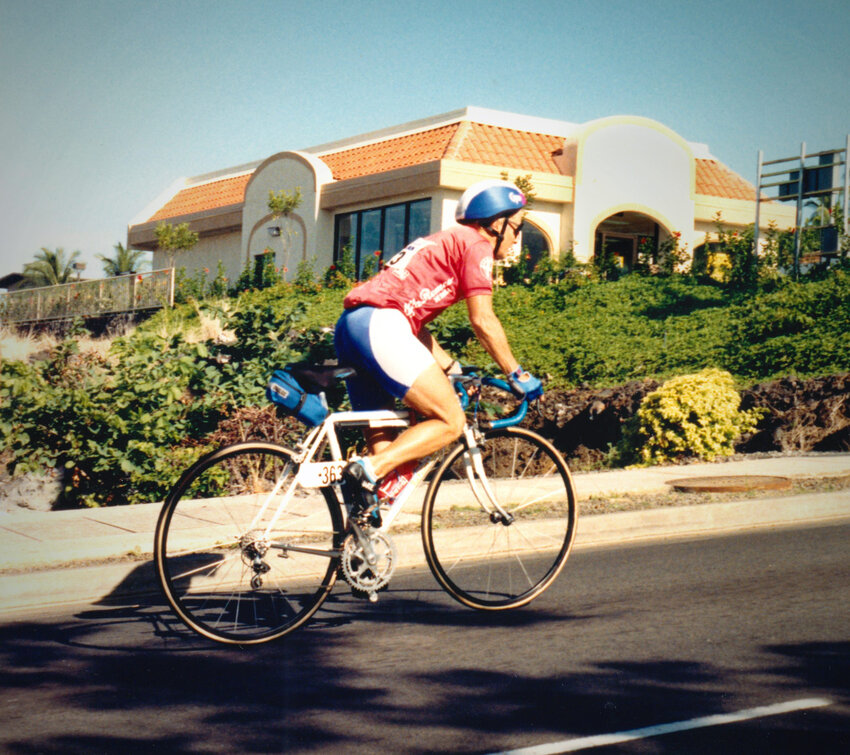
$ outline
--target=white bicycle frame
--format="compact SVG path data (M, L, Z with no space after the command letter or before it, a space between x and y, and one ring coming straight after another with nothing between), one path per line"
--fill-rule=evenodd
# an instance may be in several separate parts
M311 430L298 445L299 450L285 466L276 484L266 497L248 529L255 529L280 491L293 466L299 468L281 497L274 515L264 529L264 538L268 539L277 522L298 489L318 489L338 484L342 478L342 471L348 461L343 455L337 435L337 427L404 428L410 427L410 415L408 411L374 410L370 411L350 411L331 413L322 423ZM464 456L465 473L477 502L489 513L497 512L506 517L510 517L496 501L484 471L480 450L471 427L467 424L463 430L467 452ZM387 531L415 489L437 463L437 458L432 456L426 463L420 466L414 476L396 497L389 507L381 510L382 523L380 530ZM332 461L311 461L323 446L327 442L331 453ZM289 545L288 550L318 553L312 549Z

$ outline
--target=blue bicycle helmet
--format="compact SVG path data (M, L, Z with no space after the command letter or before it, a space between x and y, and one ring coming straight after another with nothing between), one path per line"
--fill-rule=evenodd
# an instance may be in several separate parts
M457 207L455 215L457 222L462 224L479 223L483 221L491 221L499 217L511 215L524 207L527 201L525 195L513 184L507 181L491 179L478 182L469 187L462 195Z

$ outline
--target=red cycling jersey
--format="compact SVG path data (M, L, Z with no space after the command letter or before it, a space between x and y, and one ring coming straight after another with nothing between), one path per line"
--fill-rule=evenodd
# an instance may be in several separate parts
M414 334L454 303L475 295L492 294L493 288L492 276L493 252L491 245L474 228L459 226L414 241L389 260L385 267L378 275L354 288L346 297L343 304L346 309L361 305L398 309L405 315Z

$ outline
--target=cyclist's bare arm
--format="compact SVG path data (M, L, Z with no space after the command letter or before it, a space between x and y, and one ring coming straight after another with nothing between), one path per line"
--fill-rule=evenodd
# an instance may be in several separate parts
M504 330L492 307L492 296L488 294L469 297L466 301L471 325L478 339L487 352L496 362L504 374L508 375L518 368L518 362L512 353Z

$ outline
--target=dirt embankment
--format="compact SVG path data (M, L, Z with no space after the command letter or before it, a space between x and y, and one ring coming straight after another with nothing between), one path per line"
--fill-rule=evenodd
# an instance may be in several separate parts
M742 392L742 409L761 407L767 410L756 431L741 438L736 448L741 453L770 452L850 451L850 373L841 375L809 379L788 378L760 384ZM599 465L621 439L624 425L636 413L643 397L660 386L656 380L646 379L607 389L580 388L572 391L553 390L546 393L540 416L532 418L532 426L551 440L574 465L581 467Z

